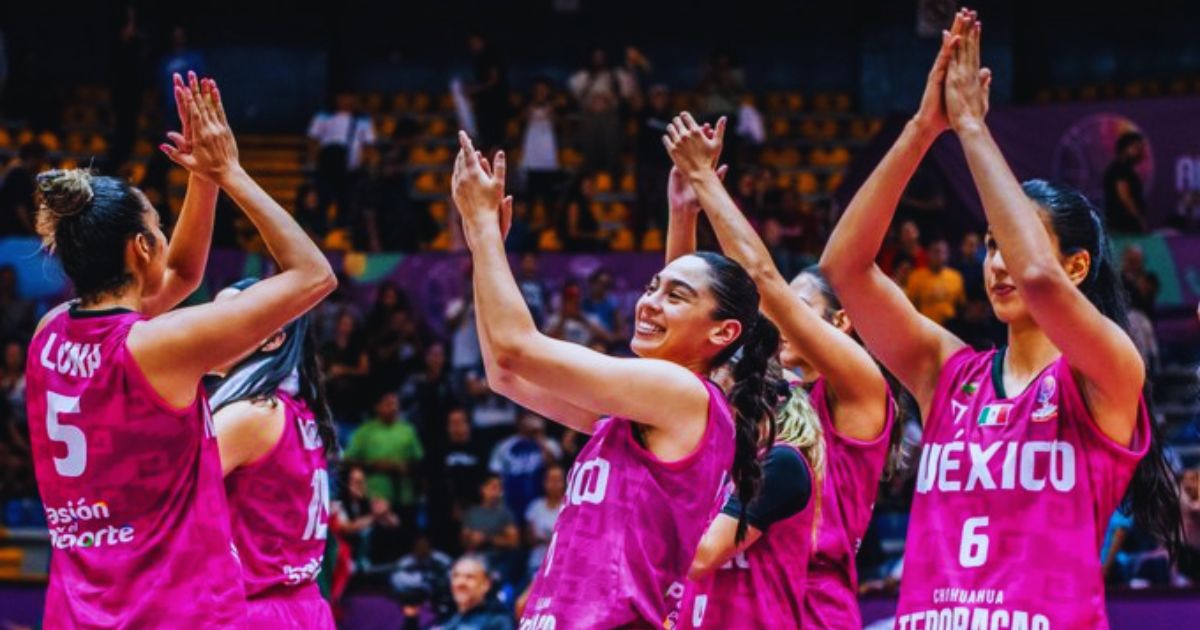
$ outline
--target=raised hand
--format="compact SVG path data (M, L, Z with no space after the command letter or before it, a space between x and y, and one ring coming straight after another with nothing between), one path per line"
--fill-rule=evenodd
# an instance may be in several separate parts
M680 211L697 214L702 210L693 187L682 171L673 166L670 172L668 183L668 196L669 206L672 211ZM716 168L717 176L723 181L728 171L728 165L722 165Z
M726 123L725 116L719 119L714 130L706 133L706 127L699 126L689 112L683 112L668 125L667 133L663 138L663 142L676 167L686 175L691 175L706 169L711 170L715 168L722 149Z
M949 64L969 25L974 22L976 15L974 11L964 8L956 14L951 29L943 31L942 45L928 76L927 83L919 108L914 120L924 128L936 134L942 132L950 126L946 113L945 96L945 83Z
M982 124L988 110L991 78L991 70L980 67L981 32L982 23L972 18L966 25L962 40L953 52L947 73L945 93L946 113L950 126L958 132L970 127Z
M511 221L511 201L506 201L504 193L507 167L506 157L503 151L496 152L494 168L483 155L475 149L469 136L463 131L459 131L460 150L456 158L451 184L452 197L463 220L464 231L470 247L471 233L475 228L492 223L501 226L502 236Z
M182 134L172 132L167 135L173 144L165 143L159 146L171 160L193 173L219 184L230 174L240 169L237 145L229 126L216 82L210 79L197 79L193 73L189 73L189 85L185 88L177 75L175 90L177 103L181 106L181 119L185 119ZM187 112L185 117L182 110Z

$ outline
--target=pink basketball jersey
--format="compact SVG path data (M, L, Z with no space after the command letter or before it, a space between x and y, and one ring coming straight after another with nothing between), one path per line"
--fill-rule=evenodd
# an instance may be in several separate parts
M239 567L232 547L218 451L206 398L198 384L195 402L179 410L158 396L125 346L129 330L145 317L135 312L115 310L99 312L60 312L32 339L27 364L27 406L35 469L53 546L44 622L45 628L225 628L237 626L246 614Z
M315 417L304 402L280 391L277 395L277 404L282 405L285 416L283 433L273 449L257 461L231 471L224 480L230 508L231 530L242 564L246 595L250 600L286 593L312 584L320 571L326 542L329 507L329 484L324 446Z
M734 451L734 425L732 413L720 388L705 380L710 397L706 432L694 452L679 462L664 463L636 441L631 420L609 417L598 422L595 431L569 473L565 504L555 526L551 543L533 584L520 626L523 630L632 627L659 628L674 625L686 575L701 536L719 507Z
M783 629L804 627L802 616L810 554L813 548L814 502L810 500L801 512L774 524L751 546L704 579L695 582L688 580L678 627L723 629L742 628L760 628Z
M1142 404L1134 437L1128 449L1112 441L1094 424L1067 362L1060 358L1050 365L1021 393L1003 398L993 378L994 351L978 353L968 348L953 355L944 365L926 422L907 543L896 627L902 630L945 628L1020 628L1054 630L1107 628L1099 549L1108 522L1149 443L1149 418Z
M855 560L858 549L869 525L882 473L888 454L890 436L895 418L895 408L889 390L885 423L881 434L872 441L864 442L842 435L836 429L828 402L826 381L822 378L817 380L809 394L810 402L822 423L826 447L826 473L823 481L817 544L813 550L808 571L808 586L805 590L804 613L805 627L839 630L857 630L863 627L857 600L858 582Z

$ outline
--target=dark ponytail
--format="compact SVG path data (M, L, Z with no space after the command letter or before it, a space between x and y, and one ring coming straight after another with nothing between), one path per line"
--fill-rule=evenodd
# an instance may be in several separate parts
M1091 259L1089 275L1078 287L1097 309L1127 332L1129 328L1128 301L1120 274L1114 263L1103 216L1087 198L1074 189L1040 180L1030 180L1021 184L1025 194L1040 206L1049 218L1063 254L1087 251ZM1146 456L1139 462L1121 505L1122 512L1133 517L1136 526L1162 543L1174 559L1183 547L1182 522L1178 485L1171 467L1163 453L1161 433L1153 417L1151 383L1148 378L1143 386L1144 405L1150 418L1150 442Z
M892 479L907 467L907 454L904 448L904 432L909 419L916 416L917 406L915 399L899 380L880 361L874 360L887 384L890 394L890 403L896 412L889 436L888 454L882 479ZM820 291L828 306L826 312L820 314L822 318L831 322L835 312L843 310L842 303L817 265L813 265L800 272L810 278ZM862 343L852 329L850 336Z
M731 473L740 507L736 539L741 542L747 530L746 508L759 492L762 478L760 451L764 443L760 438L763 422L769 427L765 445L770 446L774 442L775 424L773 420L779 396L775 380L768 376L769 364L778 352L780 336L776 327L758 311L760 298L756 285L744 269L730 258L711 252L699 252L694 255L705 261L710 267L710 288L718 305L711 316L716 320L735 319L742 325L742 333L736 341L725 348L716 356L710 368L714 369L728 363L737 352L741 353L732 370L733 384L727 397L735 417L735 452Z
M295 377L296 397L304 402L313 414L327 455L331 456L339 453L335 427L324 389L323 375L317 354L317 346L309 315L305 314L289 323L282 330L286 338L280 347L270 352L257 350L234 367L216 386L210 397L210 404L214 413L234 402L246 400L260 402L273 400L281 387ZM258 282L257 278L246 278L229 287L241 291Z

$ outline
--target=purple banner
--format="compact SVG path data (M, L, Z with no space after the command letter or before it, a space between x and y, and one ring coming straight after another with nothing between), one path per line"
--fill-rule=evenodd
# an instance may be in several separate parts
M1200 192L1200 98L1193 97L1068 104L997 109L988 114L988 126L1016 175L1019 179L1040 178L1068 184L1080 190L1099 205L1103 203L1103 173L1113 160L1117 138L1125 132L1140 132L1146 140L1147 158L1137 169L1143 181L1151 226L1159 226L1187 199L1194 199ZM948 133L935 145L933 157L947 174L959 197L979 209L979 203L959 143Z

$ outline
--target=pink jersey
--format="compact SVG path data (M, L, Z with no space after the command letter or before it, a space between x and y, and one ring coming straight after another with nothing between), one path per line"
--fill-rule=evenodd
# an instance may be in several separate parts
M131 327L145 318L136 312L118 310L98 312L60 312L32 339L27 364L27 408L36 473L53 546L44 622L45 628L226 628L239 625L246 611L240 569L232 547L218 451L205 396L198 384L195 403L177 410L157 394L125 347Z
M662 628L666 622L673 626L686 575L703 532L718 509L734 452L734 425L732 413L720 388L705 380L710 397L706 432L694 452L679 462L664 463L636 441L632 421L619 418L602 418L569 474L565 504L556 523L551 543L533 584L520 626L523 630L632 627Z
M802 511L773 525L751 546L704 579L688 582L679 621L680 628L763 628L780 629L804 627L802 616L810 554L813 548L814 502L810 500Z
M870 522L882 472L888 455L890 436L895 418L895 409L889 390L885 423L881 435L869 442L862 442L838 433L833 422L825 379L817 380L809 394L811 403L822 423L826 448L826 470L822 488L820 517L818 521L818 540L811 556L804 605L804 627L834 630L859 629L863 626L857 601L858 584L855 557Z
M329 504L329 484L324 446L314 415L304 402L280 391L276 398L284 413L284 428L279 440L271 451L255 462L239 467L228 474L224 482L230 508L231 530L241 561L246 593L251 602L261 598L283 597L302 590L317 591L313 583L320 571L326 542Z
M1063 630L1107 628L1099 549L1108 522L1149 443L1149 420L1143 403L1131 447L1125 448L1105 436L1094 423L1066 361L1059 357L1020 394L1004 398L995 382L1001 373L995 351L979 353L967 348L953 355L943 368L926 422L907 543L896 627L902 630L968 628Z

